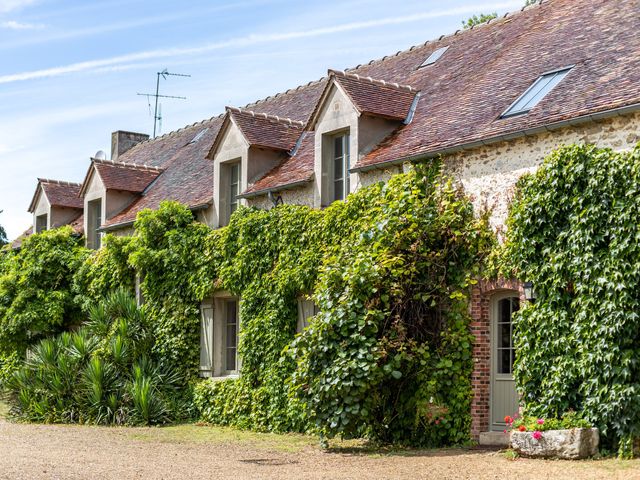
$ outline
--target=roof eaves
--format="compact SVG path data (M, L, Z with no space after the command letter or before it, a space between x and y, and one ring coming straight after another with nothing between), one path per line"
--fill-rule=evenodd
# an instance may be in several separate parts
M274 192L293 189L300 186L310 183L313 179L314 175L312 174L306 179L300 180L293 182L279 185L251 192L242 193L237 197L240 198L247 199L268 194L270 192Z
M498 142L507 141L528 136L533 136L548 131L552 131L569 126L581 125L590 122L637 112L640 111L640 103L636 103L627 106L615 108L591 114L583 115L569 119L511 132L507 134L498 135L454 146L376 163L359 166L355 166L348 171L353 172L364 172L384 168L395 165L414 162L431 159L442 155L446 155L493 144Z

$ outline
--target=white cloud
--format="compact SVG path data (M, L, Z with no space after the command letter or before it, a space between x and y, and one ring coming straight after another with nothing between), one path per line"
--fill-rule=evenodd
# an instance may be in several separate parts
M512 0L507 2L482 4L437 11L432 11L403 16L393 17L367 21L354 22L327 27L281 33L261 34L255 34L190 48L173 48L144 51L101 59L93 60L55 67L0 76L0 84L52 77L73 73L92 71L106 67L156 59L200 54L221 49L244 47L267 43L300 39L371 28L389 25L396 25L455 15L463 15L479 11L512 8L521 5L521 0Z
M15 21L5 21L0 23L0 28L6 29L17 30L38 30L44 28L44 25L38 24L23 23Z
M20 9L33 4L38 0L0 0L0 13L4 13Z

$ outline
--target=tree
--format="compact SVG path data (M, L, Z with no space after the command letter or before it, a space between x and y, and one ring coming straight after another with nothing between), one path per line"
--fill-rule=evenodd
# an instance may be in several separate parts
M0 247L2 247L8 243L8 239L7 236L6 231L2 225L0 225ZM0 210L0 213L2 213L2 210Z
M480 24L484 23L495 18L499 15L495 12L487 14L482 13L478 15L474 15L466 20L462 20L462 25L464 29L468 29Z

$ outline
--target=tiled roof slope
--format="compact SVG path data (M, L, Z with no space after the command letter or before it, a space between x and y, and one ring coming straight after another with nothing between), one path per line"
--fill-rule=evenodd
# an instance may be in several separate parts
M304 132L303 136L297 149L294 156L287 159L273 169L243 192L242 196L247 198L278 188L294 185L311 181L314 174L314 165L315 143L313 132Z
M304 124L299 121L294 121L288 118L283 118L262 113L256 113L252 111L229 107L229 114L234 120L251 145L288 151L292 149L295 145L297 140L301 135Z
M148 166L103 160L94 159L92 162L100 177L106 189L111 189L136 193L140 193L164 171L158 167L148 167Z
M330 70L330 75L345 91L358 110L362 113L398 120L406 120L417 91L410 86L405 86L380 80L375 80L370 77L363 77L357 74L348 73Z
M174 200L195 207L212 201L213 193L213 169L210 161L205 158L223 119L217 117L210 120L193 125L186 128L134 147L138 151L138 155L132 156L128 151L125 155L129 154L127 158L140 161L148 155L146 149L141 147L146 145L153 151L163 150L164 160L162 164L164 171L146 191L143 195L122 212L105 222L104 226L108 228L123 224L128 224L134 221L138 212L146 208L157 209L162 200ZM162 142L163 149L157 149L156 141ZM197 141L191 141L201 134ZM166 153L171 151L171 157Z
M40 188L42 188L49 202L52 207L59 207L83 209L83 203L82 199L78 197L81 185L77 183L55 180L39 178L37 187L28 211L34 212L36 199Z
M366 167L418 155L426 155L466 144L523 131L640 102L640 0L605 1L601 0L550 0L477 27L354 69L349 72L409 84L422 92L412 123L399 130L359 162L355 167ZM575 64L570 74L528 114L504 119L498 118L542 73ZM434 65L418 68L430 53L443 46L450 47Z
M459 146L503 136L617 108L640 103L640 15L640 0L546 0L541 3L484 24L348 70L347 73L410 86L421 93L413 120L399 129L357 163L356 168L371 168L414 156L426 156ZM135 219L135 214L144 207L155 208L163 198L171 198L193 205L212 198L211 163L204 159L222 123L222 118L218 117L137 145L120 157L119 161L160 166L166 170L139 200L108 224L113 225ZM307 122L327 84L327 78L248 105L243 108L256 112ZM498 118L542 73L569 65L576 65L567 77L528 114L504 119ZM294 183L300 178L308 178L310 155L302 155L302 147L296 156L287 160L250 188L252 192ZM418 68L432 52L443 46L450 47L437 62L429 66ZM208 127L206 135L193 146L184 147L198 132ZM366 98L354 101L367 102Z
M192 207L200 206L213 201L213 170L211 162L206 157L223 122L223 115L184 128L157 138L138 144L118 158L118 162L151 165L161 167L165 170L142 196L121 213L105 222L104 226L108 229L133 222L138 212L146 208L156 209L162 200L175 200ZM256 113L266 113L299 122L306 123L324 87L326 80L321 80L288 91L248 105L243 109L249 109ZM205 132L196 142L192 142L201 132Z

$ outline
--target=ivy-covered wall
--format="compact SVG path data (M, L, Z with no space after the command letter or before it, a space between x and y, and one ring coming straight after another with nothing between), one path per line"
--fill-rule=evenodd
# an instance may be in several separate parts
M506 243L499 255L503 277L515 276L533 281L537 295L536 301L520 311L515 324L516 350L515 378L526 409L532 415L557 417L570 410L576 410L600 429L605 448L617 448L624 454L629 451L632 440L640 435L640 147L624 152L587 146L571 146L559 149L549 156L537 172L520 179L509 217Z
M156 211L142 211L136 222L136 234L130 238L108 237L101 251L93 254L79 247L77 262L64 265L72 270L69 299L74 311L86 311L110 291L122 287L133 290L136 271L140 275L146 313L154 335L153 360L180 373L185 389L195 384L195 402L204 421L268 431L316 431L324 435L367 436L381 441L428 445L458 444L469 439L471 348L467 295L493 240L484 218L474 218L471 205L441 172L440 164L434 163L395 177L389 182L371 185L322 211L288 204L267 211L245 208L235 213L229 226L215 231L195 221L187 208L167 201ZM239 352L243 360L240 379L221 381L198 380L200 303L218 289L241 296L241 326ZM322 312L295 342L298 297L312 293ZM70 232L62 231L32 238L58 235L70 239Z

